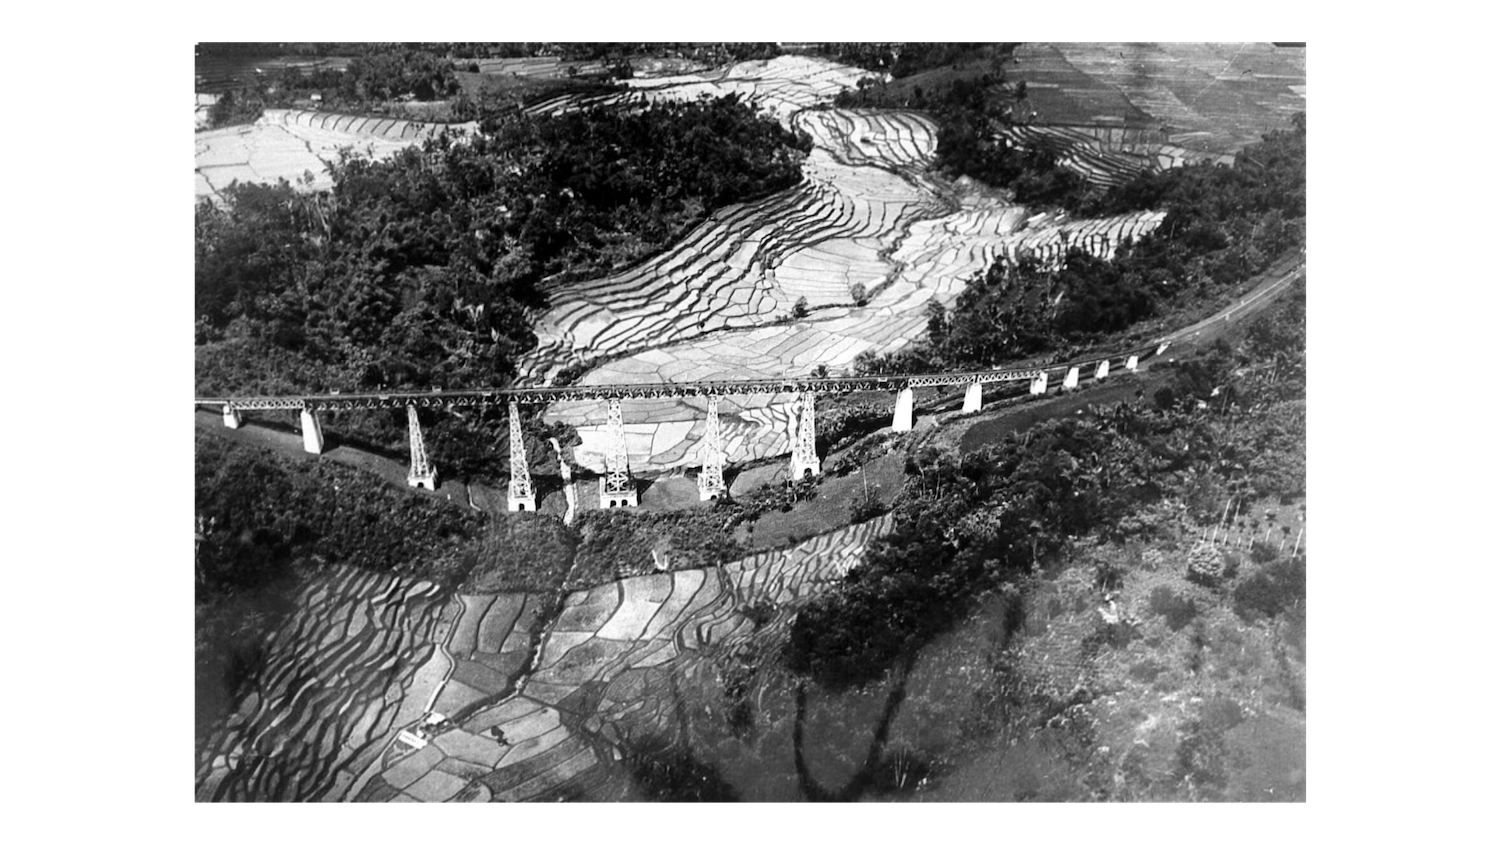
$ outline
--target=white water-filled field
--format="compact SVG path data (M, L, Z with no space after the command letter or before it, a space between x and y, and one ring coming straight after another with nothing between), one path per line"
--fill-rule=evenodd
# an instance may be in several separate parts
M199 132L195 136L195 200L213 196L236 180L245 183L273 183L283 178L304 190L323 190L333 187L325 165L338 159L338 151L343 147L379 160L442 131L445 126L391 118L363 117L317 112L277 109L268 111L252 124ZM449 127L458 132L473 129L473 123Z

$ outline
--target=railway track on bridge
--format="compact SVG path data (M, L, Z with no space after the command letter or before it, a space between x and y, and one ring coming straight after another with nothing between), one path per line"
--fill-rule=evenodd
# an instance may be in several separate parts
M640 383L527 388L309 394L289 396L249 396L194 398L197 406L229 407L239 411L367 409L415 407L475 407L511 404L532 405L566 401L622 400L684 397L814 393L895 392L909 388L1031 381L1044 374L1095 366L1106 360L1123 362L1130 356L1146 356L1162 344L1154 343L1114 355L1042 367L917 374L907 374Z

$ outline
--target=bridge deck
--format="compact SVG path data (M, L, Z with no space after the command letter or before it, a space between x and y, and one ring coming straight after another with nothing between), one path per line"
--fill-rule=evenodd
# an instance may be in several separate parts
M1157 343L1114 355L1038 368L985 370L942 373L764 379L564 386L558 387L457 390L437 390L423 392L332 393L319 395L281 396L238 396L194 399L196 405L226 405L238 410L283 410L362 409L441 406L472 407L509 404L543 404L563 401L654 398L795 393L843 393L869 391L894 391L910 387L954 386L1015 381L1028 381L1046 372L1060 372L1075 366L1085 370L1104 360L1123 361L1131 354L1143 356L1157 347Z

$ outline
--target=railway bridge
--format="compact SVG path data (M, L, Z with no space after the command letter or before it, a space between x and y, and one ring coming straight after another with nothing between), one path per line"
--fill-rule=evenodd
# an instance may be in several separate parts
M1116 355L1039 368L996 369L947 373L726 380L417 392L333 393L320 395L195 398L196 406L220 406L226 427L239 428L245 413L259 411L298 411L305 450L316 455L323 451L324 439L319 413L326 410L406 408L408 418L411 486L436 489L436 466L427 456L418 415L418 408L508 406L511 461L508 501L510 511L535 511L536 501L527 463L518 406L568 401L608 401L606 475L599 480L600 507L637 506L637 491L630 474L624 431L624 401L697 396L708 398L707 429L701 445L700 501L721 497L727 492L723 475L725 460L718 417L718 402L722 396L781 394L798 395L790 460L790 477L799 479L822 472L815 446L815 402L819 393L894 392L893 431L910 431L914 422L914 388L938 386L966 386L962 413L975 413L982 409L984 384L1027 381L1031 396L1044 394L1060 375L1060 390L1077 389L1082 372L1092 372L1093 379L1104 380L1114 367L1134 372L1142 356L1163 354L1169 340Z

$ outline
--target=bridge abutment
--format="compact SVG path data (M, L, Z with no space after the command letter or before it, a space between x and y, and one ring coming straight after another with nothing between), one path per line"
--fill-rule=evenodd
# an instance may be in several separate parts
M241 414L232 406L226 403L223 408L223 423L226 428L237 429L243 424Z
M914 395L911 387L903 387L898 391L893 415L892 430L898 432L906 432L913 429L913 413Z
M321 454L324 446L324 437L320 422L315 411L304 408L300 413L300 421L303 438L304 450L312 454Z
M977 381L967 385L963 407L961 413L968 414L979 412L982 408L982 384Z

